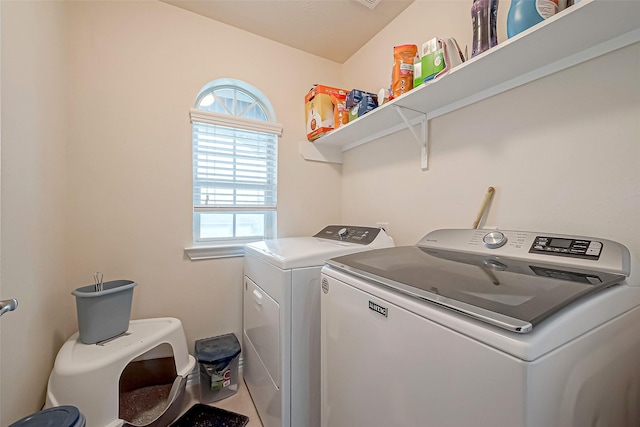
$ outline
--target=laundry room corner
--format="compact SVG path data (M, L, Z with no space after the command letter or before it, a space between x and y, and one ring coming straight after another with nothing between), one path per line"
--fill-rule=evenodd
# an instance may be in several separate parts
M471 226L487 186L494 186L496 191L483 224L490 227L556 230L581 234L598 234L627 243L634 252L640 250L640 237L633 213L640 208L638 193L640 182L635 171L640 148L637 143L640 87L637 82L639 44L635 43L607 54L429 120L429 167L425 172L420 167L420 148L409 131L404 130L344 152L342 170L342 219L348 222L371 223L384 221L399 244L413 244L427 232L438 228ZM400 36L390 28L382 31L371 42L373 47L398 40ZM365 74L364 62L352 61L349 74L351 79ZM393 24L410 26L409 9ZM364 47L361 55L375 55Z
M325 164L309 164L291 149L303 135L304 129L296 125L301 119L299 114L289 114L290 106L299 103L310 82L339 72L336 65L162 2L77 2L70 6L70 114L75 118L70 127L69 158L69 187L70 221L73 225L69 232L69 281L82 285L94 270L101 270L107 277L132 277L139 283L134 300L132 318L143 318L169 314L182 319L191 349L195 340L228 332L241 333L242 258L225 258L190 261L183 250L192 245L192 195L191 126L189 112L201 87L215 78L232 75L262 89L272 102L277 118L285 128L279 143L279 161L283 164L278 177L278 235L289 235L315 231L319 222L333 222L339 217L339 168ZM244 61L246 55L236 46L251 46L255 62L263 64L260 74L234 65ZM282 79L277 77L295 65L300 72L296 78ZM82 195L91 192L98 195L97 207L86 204ZM217 55L202 55L203 51L215 51ZM325 203L321 200L333 200L337 203Z

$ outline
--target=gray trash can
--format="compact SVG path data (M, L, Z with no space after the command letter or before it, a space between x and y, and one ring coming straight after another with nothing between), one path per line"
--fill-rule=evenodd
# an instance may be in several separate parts
M208 403L220 400L228 397L236 393L238 389L238 364L241 348L236 336L232 333L224 335L195 341L195 356L198 362L199 368L200 392L200 401L203 403Z
M103 290L95 291L95 285L90 285L79 288L72 292L76 299L79 334L79 340L85 344L92 344L109 339L124 333L128 330L133 296L133 289L137 284L130 280L116 280L103 283Z

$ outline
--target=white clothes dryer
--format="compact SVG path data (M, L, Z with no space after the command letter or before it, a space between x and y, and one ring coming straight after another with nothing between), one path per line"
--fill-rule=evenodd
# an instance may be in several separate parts
M392 238L381 228L353 226L329 225L312 237L296 237L270 240L248 244L245 251L244 272L243 351L243 375L248 388L264 427L318 427L320 423L320 271L326 259L334 257L374 249L394 246Z

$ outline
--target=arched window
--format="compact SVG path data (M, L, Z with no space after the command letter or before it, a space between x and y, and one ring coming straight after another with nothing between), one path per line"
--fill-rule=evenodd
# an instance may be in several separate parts
M201 244L237 245L252 241L276 237L277 170L277 139L282 133L282 126L276 123L273 108L264 94L247 83L232 79L218 79L207 84L199 93L191 113L193 150L193 162L194 242Z

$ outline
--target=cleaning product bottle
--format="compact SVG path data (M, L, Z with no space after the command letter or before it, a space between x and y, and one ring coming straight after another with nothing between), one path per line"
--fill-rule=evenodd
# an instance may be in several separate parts
M498 44L496 27L498 3L498 0L473 0L471 11L473 30L472 57L493 47Z
M512 0L507 19L507 36L510 38L538 23L556 14L558 10L558 0Z

